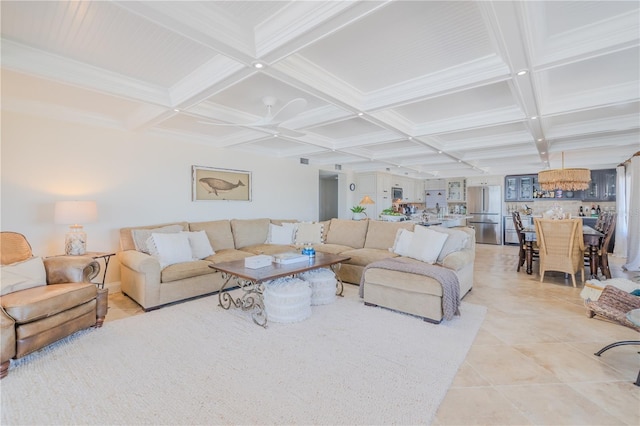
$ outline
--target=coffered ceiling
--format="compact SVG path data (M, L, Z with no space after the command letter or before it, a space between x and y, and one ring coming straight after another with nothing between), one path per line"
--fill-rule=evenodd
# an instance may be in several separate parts
M90 124L179 136L178 140L277 157L305 159L324 170L382 171L422 178L536 172L548 166L559 169L564 151L566 167L612 168L640 149L640 3L636 1L532 1L528 2L396 1L142 1L53 1L1 1L2 66L2 108ZM266 117L265 95L277 99L271 110L276 120L263 127L248 126ZM306 100L299 105L284 106L298 97Z

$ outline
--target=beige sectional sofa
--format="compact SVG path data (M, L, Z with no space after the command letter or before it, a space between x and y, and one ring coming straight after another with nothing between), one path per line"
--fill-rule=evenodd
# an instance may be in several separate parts
M296 222L292 220L276 220L263 218L246 220L236 219L189 223L185 222L149 226L124 228L120 230L120 249L118 256L121 266L121 290L147 310L154 309L166 304L219 291L224 283L220 273L210 268L208 264L241 259L258 254L274 254L300 250L300 244L268 244L270 224L280 225L284 222ZM389 249L393 247L399 228L413 230L415 224L407 222L357 221L333 219L322 223L322 243L316 241L314 245L316 251L350 256L350 260L342 264L338 274L345 283L359 284L365 267L376 260L399 257ZM204 231L215 253L203 259L177 263L162 268L156 257L140 251L135 245L152 231L172 225L174 229L186 231ZM454 271L460 281L460 295L464 296L472 288L475 239L473 231L466 228L469 238L461 249L451 253L442 259L441 266ZM421 286L439 287L431 277L413 277ZM437 321L441 319L441 314L428 312L425 317Z

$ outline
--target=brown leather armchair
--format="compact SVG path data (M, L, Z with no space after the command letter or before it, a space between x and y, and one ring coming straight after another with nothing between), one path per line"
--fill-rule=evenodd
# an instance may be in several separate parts
M0 298L0 379L8 374L11 359L17 359L81 330L92 326L101 327L107 312L108 304L108 289L98 289L96 285L90 282L99 272L100 265L90 257L82 256L62 256L43 259L45 283L38 283L38 275L21 281L25 269L16 270L16 265L23 265L27 262L33 262L36 271L42 267L38 258L34 258L29 244L23 235L15 232L0 232L0 263L2 267L2 294ZM20 277L12 288L9 284L16 275Z

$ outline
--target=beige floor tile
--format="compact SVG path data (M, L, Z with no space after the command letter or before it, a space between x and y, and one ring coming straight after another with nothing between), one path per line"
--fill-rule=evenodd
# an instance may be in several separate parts
M619 346L608 350L598 357L593 354L607 345L614 342L614 340L603 343L568 343L573 347L588 357L613 369L621 373L622 380L627 381L635 381L640 370L640 345L635 345ZM638 390L640 393L640 386Z
M620 420L566 384L549 384L547 385L505 386L497 387L498 391L508 400L519 409L532 424L547 425L620 425Z
M525 425L532 424L523 414L502 395L493 388L489 387L476 387L474 388L454 388L450 389L445 400L439 408L434 424L443 425Z
M463 387L477 387L482 386L484 387L492 385L485 379L469 364L466 361L461 367L458 372L451 386L452 388Z
M623 380L624 376L604 363L600 362L595 356L589 356L566 343L540 343L542 344L522 345L514 347L546 370L550 371L556 377L565 382L598 381L610 381Z
M500 346L473 346L467 356L466 361L477 373L493 385L498 385L532 383L552 383L560 381L550 371L544 368L530 358L524 355L516 349L507 345Z
M594 403L604 411L618 419L623 423L629 425L640 425L640 388L629 382L615 382L603 383L599 382L597 383L581 383L569 384L574 390L587 398Z

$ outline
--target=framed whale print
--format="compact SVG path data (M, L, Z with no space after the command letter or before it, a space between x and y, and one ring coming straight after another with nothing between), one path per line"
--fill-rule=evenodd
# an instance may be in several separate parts
M247 171L197 166L192 166L192 201L251 201L251 172Z

